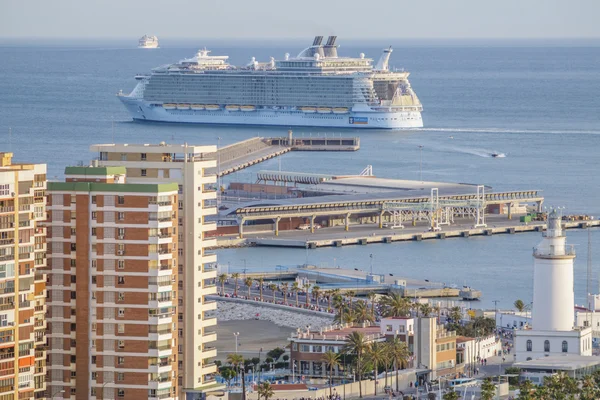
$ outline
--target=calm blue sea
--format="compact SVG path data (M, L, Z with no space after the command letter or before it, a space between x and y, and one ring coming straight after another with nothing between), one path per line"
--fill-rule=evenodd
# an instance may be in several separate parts
M406 131L328 131L324 129L294 129L296 134L337 134L361 137L362 150L353 154L331 153L293 153L282 157L282 169L306 172L355 173L372 164L375 174L382 177L416 179L419 173L419 145L423 146L423 176L425 180L483 183L497 190L542 189L548 205L565 206L568 212L600 215L600 42L410 42L383 40L379 42L340 41L340 55L357 55L362 52L376 60L382 48L393 45L392 65L411 71L410 81L424 105L425 129ZM214 145L220 136L224 144L253 136L285 134L286 129L254 127L246 128L133 123L115 95L119 89L132 90L134 74L193 55L197 48L207 46L217 55L228 54L233 64L246 64L253 55L260 61L282 57L286 51L295 54L312 41L303 42L191 42L163 41L161 50L136 50L136 41L84 42L0 42L0 150L12 150L18 160L48 163L49 177L60 179L65 166L96 157L88 151L92 143L119 141L132 143L164 141ZM246 258L249 269L274 269L276 265L294 265L309 262L367 269L372 252L376 271L459 284L466 283L483 290L485 307L495 300L508 307L516 298L531 301L532 275L531 248L541 239L537 234L519 235L313 250L307 253L303 250L257 248L219 251L220 262L239 269ZM580 246L576 265L576 299L583 303L586 284L587 232L570 231L569 241ZM228 179L250 181L257 170L278 168L278 161L274 160L232 176ZM594 288L598 287L596 276L600 271L600 230L593 234ZM488 157L492 151L508 155L501 159Z

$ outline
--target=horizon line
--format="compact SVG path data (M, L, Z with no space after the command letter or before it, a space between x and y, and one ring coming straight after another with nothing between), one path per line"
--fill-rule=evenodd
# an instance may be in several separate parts
M344 40L361 40L365 41L376 40L384 40L388 39L395 40L429 40L450 41L461 40L470 41L493 40L590 40L600 40L600 36L546 37L497 37L493 36L487 37L403 37L384 36L365 38L347 36L341 38ZM220 40L239 40L243 41L260 40L268 39L272 41L303 40L314 36L295 36L285 37L279 36L275 38L258 36L254 37L241 37L185 36L167 36L161 35L162 39L177 40L195 40L199 39ZM139 39L139 36L91 36L87 37L43 36L0 36L0 40L129 40L135 38Z

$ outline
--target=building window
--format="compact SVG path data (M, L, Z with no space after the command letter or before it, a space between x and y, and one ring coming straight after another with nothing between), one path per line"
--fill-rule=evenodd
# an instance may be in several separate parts
M97 228L93 227L92 229L91 227L91 232L92 236L97 236Z
M119 292L118 295L118 301L124 301L125 293L123 292Z
M529 352L533 351L532 350L532 342L531 340L527 340L526 345L526 350Z
M303 352L310 352L310 345L301 345L300 351Z
M293 343L292 348L293 351L297 351L298 349L298 345L297 343Z
M147 175L147 170L145 169L141 169L141 175L142 177L146 177Z
M123 239L125 236L125 228L118 228L118 235L119 239Z
M117 381L124 381L124 373L117 373Z
M118 333L124 333L124 324L118 324Z
M91 218L92 220L96 220L97 218L97 212L93 211L91 214Z
M147 159L147 154L145 153L141 153L141 159L142 161L146 161Z
M549 340L545 340L544 343L544 352L550 352L550 344Z
M123 269L125 268L125 264L124 260L118 260L118 269Z
M76 251L76 243L71 243L70 246L71 251Z
M123 220L125 219L125 216L123 212L119 212L118 215L118 220L122 221Z
M386 332L392 332L393 328L392 325L386 325Z
M91 202L92 204L96 204L96 199L97 199L96 195L92 195L94 196L91 196Z
M122 349L125 347L125 341L123 340L119 340L118 342L118 346L121 350Z
M118 364L121 365L125 363L124 358L125 357L118 357Z
M126 161L127 159L127 154L125 153L121 153L121 161Z
M118 284L123 284L125 283L124 278L123 276L119 276L118 279Z
M117 196L118 200L118 204L121 205L123 205L125 202L125 197L123 196Z
M118 389L118 397L124 397L125 395L125 390L123 389Z
M562 352L567 353L568 351L568 343L567 341L563 341L562 344Z

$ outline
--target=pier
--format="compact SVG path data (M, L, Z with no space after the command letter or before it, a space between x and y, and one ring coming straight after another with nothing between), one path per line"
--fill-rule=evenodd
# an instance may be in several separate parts
M214 156L217 160L218 166L214 168L207 169L208 173L217 175L221 177L249 167L286 153L290 151L357 151L360 147L360 140L357 136L353 138L343 137L306 137L294 138L290 130L287 137L276 137L270 138L256 137L219 148Z

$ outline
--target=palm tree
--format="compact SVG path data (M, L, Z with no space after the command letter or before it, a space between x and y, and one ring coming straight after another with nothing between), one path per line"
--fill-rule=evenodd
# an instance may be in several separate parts
M448 316L454 323L458 323L461 321L462 317L462 312L460 307L456 306L451 308Z
M233 366L238 372L238 374L241 368L242 390L242 400L245 400L245 378L244 363L244 359L242 355L237 353L227 354L227 362Z
M235 279L234 280L234 296L237 297L238 285L238 280L240 276L241 275L237 272L231 274L231 278Z
M600 389L596 388L596 383L592 375L588 375L583 378L581 391L579 396L579 400L594 400L600 398Z
M440 320L440 316L441 308L439 304L439 302L432 307L433 312L435 312L437 317L437 322L439 325Z
M392 362L393 362L396 373L396 391L399 391L399 369L403 367L407 364L410 354L406 343L396 337L391 341L389 343L389 354Z
M429 317L433 310L430 304L428 303L422 303L419 308L423 317Z
M420 315L421 304L419 300L415 299L415 301L413 301L411 307L416 314L417 319Z
M318 307L320 296L321 298L321 291L319 286L318 285L314 285L312 288L312 295L316 302L316 303Z
M300 289L299 285L297 281L295 281L292 283L291 290L294 294L295 292L296 307L300 306L299 305L298 292L299 294Z
M385 358L386 351L384 343L373 342L368 346L366 351L366 355L369 361L373 364L374 372L374 376L375 382L377 379L378 371L378 367L382 364ZM377 396L377 385L375 383L374 396Z
M269 400L274 395L274 391L271 385L268 381L266 381L258 385L257 393L258 395L258 400L260 400L261 396L265 400Z
M450 389L450 390L443 395L442 399L445 400L459 400L460 396L459 397L459 393L455 392L453 388Z
M377 294L373 292L369 292L367 295L367 299L371 302L371 313L374 317L375 315L375 299L377 298Z
M352 303L353 299L356 295L356 292L352 290L348 290L347 292L346 290L346 296L349 301L350 305Z
M228 277L228 275L223 273L218 276L218 278L217 278L221 286L221 295L224 295L225 293L224 285Z
M531 380L527 379L521 383L519 387L520 392L517 398L519 400L534 400L534 391L535 387L531 381Z
M254 280L250 277L246 277L244 280L244 284L247 286L248 290L248 299L250 299L251 295L251 290Z
M338 293L334 294L333 293L333 298L332 300L333 306L336 311L336 317L339 321L337 322L342 322L343 318L343 313L345 305L345 302L342 296ZM338 290L339 292L339 289L335 289Z
M259 278L255 280L258 282L259 286L259 296L261 303L263 300L263 291L264 279L263 277L259 277Z
M329 369L329 388L330 396L332 399L332 385L333 373L333 369L340 365L340 360L338 354L330 350L329 350L322 355L322 361L326 363Z
M403 317L408 315L410 311L411 305L410 300L401 296L398 292L393 292L386 295L380 299L380 304L382 308L382 315L385 317Z
M356 302L352 308L356 317L358 323L368 322L370 323L374 322L374 317L371 313L370 309L369 309L367 304L364 300L360 300Z
M310 300L309 296L309 292L308 292L311 287L311 284L309 283L307 283L303 285L303 288L305 291L306 307L310 306L309 305Z
M521 300L519 299L514 302L514 307L518 310L516 311L522 312L525 310L526 306L524 302Z
M491 400L495 397L496 393L496 387L493 383L490 378L486 378L481 385L481 400Z
M273 302L274 304L276 301L276 295L277 285L274 283L272 283L268 285L269 289L272 290Z
M348 354L353 354L356 356L356 360L357 370L359 382L359 397L362 398L362 366L363 356L368 346L364 334L360 332L355 331L350 334L347 337L346 345L344 346L343 351Z
M289 290L289 285L287 282L281 284L281 290L283 293L284 300L284 304L287 305L288 303L287 298L287 294Z

